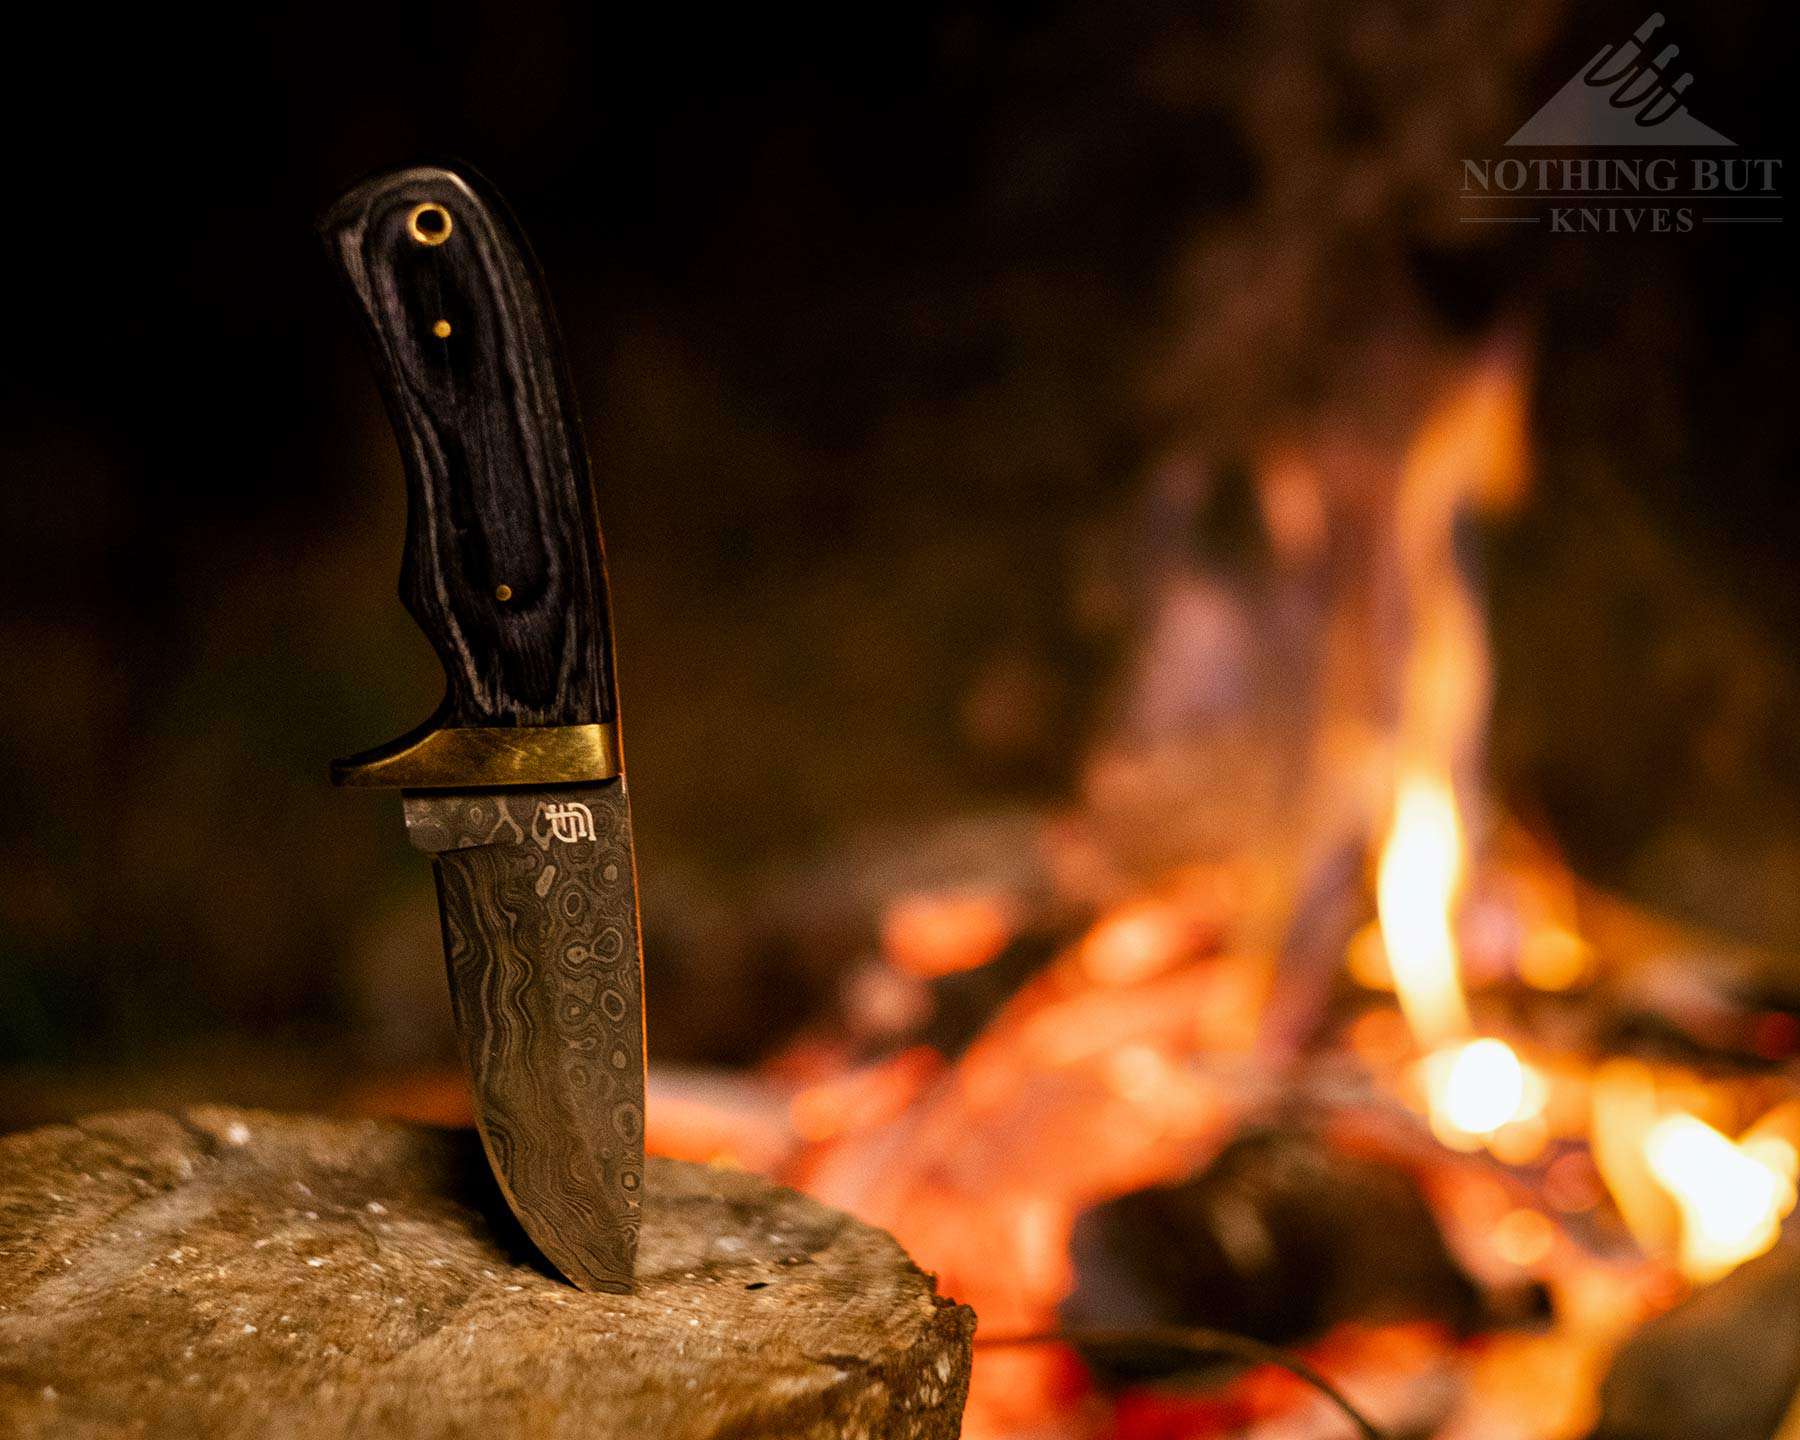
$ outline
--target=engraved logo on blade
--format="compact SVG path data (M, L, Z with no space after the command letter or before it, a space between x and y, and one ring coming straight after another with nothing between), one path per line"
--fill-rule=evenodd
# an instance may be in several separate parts
M566 844L595 839L593 816L588 806L579 802L566 802L553 805L540 805L532 826L533 838L540 847L547 848L550 839Z

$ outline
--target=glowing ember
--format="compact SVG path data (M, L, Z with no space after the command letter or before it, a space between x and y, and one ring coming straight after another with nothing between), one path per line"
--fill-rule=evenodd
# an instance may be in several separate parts
M1588 977L1593 965L1593 949L1579 936L1560 926L1550 925L1533 931L1526 938L1517 958L1519 977L1528 985L1540 990L1561 991L1570 989Z
M1678 1206L1681 1222L1680 1261L1685 1274L1697 1281L1713 1280L1774 1245L1782 1219L1794 1206L1796 1194L1792 1147L1741 1146L1690 1114L1673 1114L1657 1122L1646 1139L1646 1155L1651 1172Z
M1098 983L1122 986L1132 984L1161 972L1182 957L1188 927L1175 907L1148 900L1131 904L1107 916L1092 929L1081 945L1081 961L1089 976Z
M1008 942L1017 923L1007 900L991 894L909 894L892 902L882 922L883 951L896 968L911 975L931 978L970 969L994 959Z
M1519 1207L1507 1213L1495 1227L1493 1238L1497 1253L1511 1264L1524 1268L1536 1267L1549 1256L1555 1244L1556 1234L1554 1225L1539 1211Z
M1544 1084L1502 1040L1487 1037L1437 1051L1423 1062L1434 1130L1456 1148L1471 1148L1464 1142L1488 1137L1510 1124L1532 1118L1541 1111L1544 1101Z
M1433 1056L1442 1079L1433 1094L1447 1121L1468 1134L1486 1134L1498 1129L1516 1115L1526 1099L1524 1069L1513 1051L1499 1040L1481 1039L1460 1048Z

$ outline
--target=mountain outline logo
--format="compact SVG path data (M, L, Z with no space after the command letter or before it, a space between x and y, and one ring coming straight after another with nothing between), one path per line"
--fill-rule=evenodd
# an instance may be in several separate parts
M1613 146L1736 147L1736 143L1698 120L1687 110L1682 97L1695 78L1690 71L1673 78L1669 72L1680 47L1671 43L1651 58L1648 42L1665 21L1660 11L1649 16L1626 43L1605 46L1506 142L1507 146L1609 147Z

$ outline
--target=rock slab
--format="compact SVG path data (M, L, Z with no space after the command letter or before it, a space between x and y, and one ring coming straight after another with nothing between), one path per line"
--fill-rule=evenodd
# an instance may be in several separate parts
M456 1440L796 1437L933 1440L958 1434L970 1371L973 1312L944 1298L889 1235L745 1173L652 1158L648 1169L636 1295L584 1295L554 1275L507 1213L474 1136L398 1125L200 1107L180 1113L122 1112L0 1138L0 1434L21 1437L191 1437L269 1440Z

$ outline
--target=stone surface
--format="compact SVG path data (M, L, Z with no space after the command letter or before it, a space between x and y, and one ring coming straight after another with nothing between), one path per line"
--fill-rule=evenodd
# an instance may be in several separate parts
M747 1174L653 1159L648 1172L637 1295L583 1295L549 1272L504 1208L473 1136L394 1125L199 1107L179 1114L127 1111L0 1138L0 1433L10 1437L252 1437L297 1440L360 1436L556 1440L566 1437L952 1437L958 1433L969 1373L973 1312L942 1298L889 1235Z

